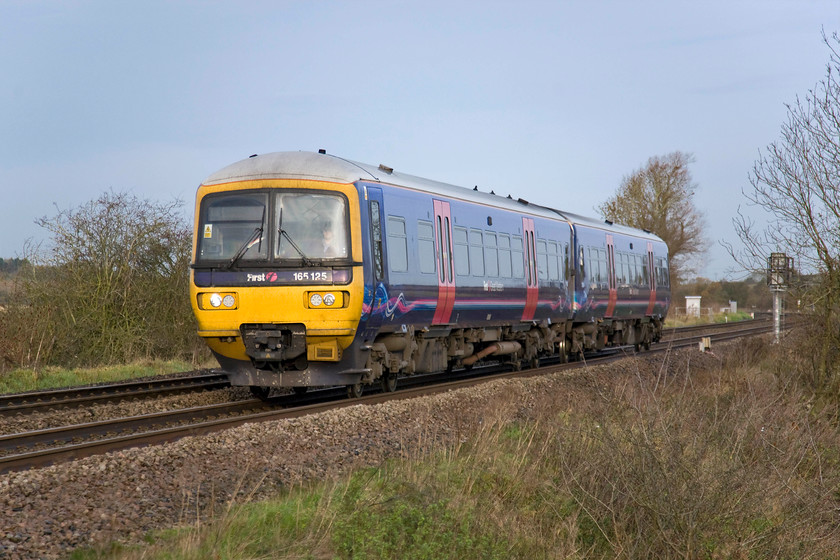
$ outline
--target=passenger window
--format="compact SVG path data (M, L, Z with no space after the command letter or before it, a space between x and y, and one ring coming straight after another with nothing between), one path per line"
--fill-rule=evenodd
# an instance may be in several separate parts
M405 222L404 218L389 216L387 220L388 257L390 264L390 270L394 272L407 272L408 268L407 240ZM376 204L375 218L373 219L374 225L374 231L373 235L374 239L375 267L378 271L377 278L381 278L382 263L381 262L381 254L376 258L377 238L381 238L381 233L379 232L378 205L375 201L372 201L372 216L374 216L374 212L373 208Z
M511 249L512 271L513 278L521 279L525 278L524 262L523 241L522 236L514 235L511 239Z
M453 249L455 258L455 273L459 276L465 276L469 275L469 262L468 237L466 228L455 226L453 228L453 237L454 245Z
M539 239L537 241L537 263L538 275L540 280L547 280L548 278L547 244L545 240Z
M500 234L498 237L498 246L499 276L506 278L510 278L512 273L511 266L510 236L506 234Z
M591 268L591 274L590 281L594 283L600 283L602 280L600 274L600 268L596 265L599 261L598 254L598 249L594 248L590 248L588 251L589 260L592 265Z
M559 266L558 247L556 242L550 241L548 244L548 253L547 257L548 263L548 276L550 281L555 281L559 279Z
M497 243L497 238L495 233L491 232L485 232L484 239L484 251L486 271L487 276L497 277L499 274L498 260Z
M418 221L418 242L419 264L420 272L425 273L434 274L436 270L435 265L434 232L433 223L425 221Z
M469 252L470 268L473 276L484 276L484 266L483 249L482 232L477 230L470 230L469 235L470 246L469 247Z

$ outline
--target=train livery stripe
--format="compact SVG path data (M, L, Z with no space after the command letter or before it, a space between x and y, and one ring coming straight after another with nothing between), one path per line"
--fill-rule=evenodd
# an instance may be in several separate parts
M450 206L449 202L433 199L435 220L436 253L438 269L438 299L432 324L449 324L455 301L455 283L454 279Z

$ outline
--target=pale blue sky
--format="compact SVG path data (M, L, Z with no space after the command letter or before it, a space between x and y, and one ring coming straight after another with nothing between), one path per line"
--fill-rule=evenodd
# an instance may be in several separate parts
M695 155L692 174L699 186L696 203L707 215L711 248L702 275L719 280L734 265L716 241L734 236L731 222L759 150L778 138L788 103L805 94L824 76L829 53L820 35L840 30L840 4L837 0L685 1L326 1L229 2L27 1L0 0L0 257L20 256L26 239L45 237L33 220L87 202L110 188L158 201L180 198L191 215L197 184L215 170L257 152L325 149L336 155L442 181L522 198L587 215L616 191L622 177L641 167L649 157L679 150Z

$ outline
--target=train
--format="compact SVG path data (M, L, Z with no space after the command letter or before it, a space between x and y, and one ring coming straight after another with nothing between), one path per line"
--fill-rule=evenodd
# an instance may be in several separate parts
M651 232L582 216L516 198L448 184L342 158L321 151L256 154L211 174L197 187L190 295L199 333L234 386L248 386L256 396L266 397L273 386L304 392L310 387L343 386L351 397L359 397L366 386L379 383L384 391L394 391L399 377L475 366L478 362L503 362L513 368L539 365L541 358L577 359L587 351L618 345L643 349L660 340L671 297L667 245Z

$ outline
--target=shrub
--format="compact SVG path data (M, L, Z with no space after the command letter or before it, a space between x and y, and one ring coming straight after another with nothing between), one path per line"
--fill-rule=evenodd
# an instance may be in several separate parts
M188 297L188 270L191 246L191 227L179 211L181 202L156 203L124 193L106 192L96 199L73 209L59 211L55 216L42 218L36 221L52 235L47 247L36 246L28 256L32 265L19 271L14 300L5 313L0 328L14 343L4 357L5 365L35 366L42 364L85 365L123 363L138 359L159 358L193 359L203 346L198 339Z

